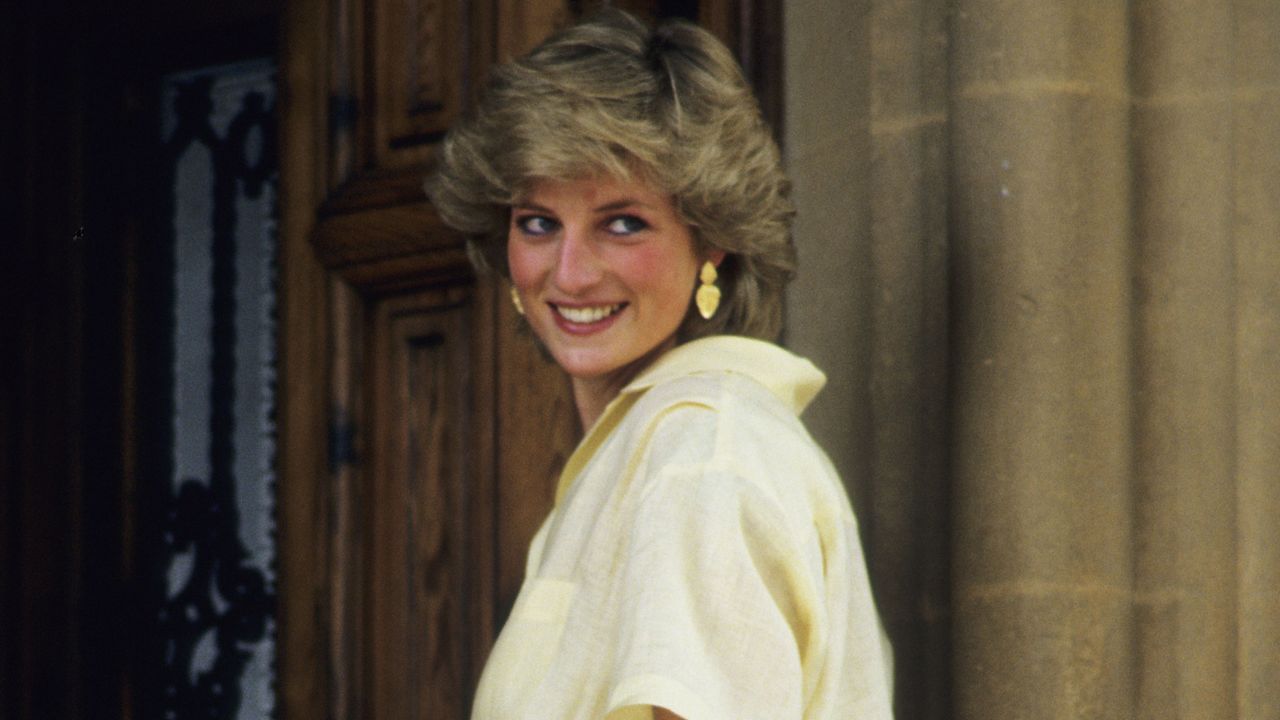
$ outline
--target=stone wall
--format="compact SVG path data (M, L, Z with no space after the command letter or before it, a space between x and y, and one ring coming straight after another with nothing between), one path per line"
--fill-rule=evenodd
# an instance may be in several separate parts
M1280 3L1269 0L1223 2L1016 0L821 0L786 4L786 154L795 185L801 272L788 301L787 343L830 372L832 383L806 419L845 475L859 515L882 613L895 644L900 718L1280 718Z

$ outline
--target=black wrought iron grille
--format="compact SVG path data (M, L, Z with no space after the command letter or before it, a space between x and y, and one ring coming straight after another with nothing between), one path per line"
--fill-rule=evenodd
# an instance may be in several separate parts
M164 598L157 603L160 659L155 688L165 718L269 718L274 710L274 503L276 315L276 194L277 170L274 65L262 60L170 76L164 82L162 116L166 174L172 181L172 446L170 486L162 502L161 554Z

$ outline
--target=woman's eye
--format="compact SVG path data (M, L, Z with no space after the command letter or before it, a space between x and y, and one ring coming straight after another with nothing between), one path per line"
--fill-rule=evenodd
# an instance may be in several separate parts
M648 228L649 226L645 221L637 217L629 215L624 215L611 219L606 226L608 231L612 234L617 235L630 235L639 232Z
M540 236L549 234L555 231L556 226L554 221L544 216L536 215L526 215L528 216L517 217L515 223L520 230L527 235Z

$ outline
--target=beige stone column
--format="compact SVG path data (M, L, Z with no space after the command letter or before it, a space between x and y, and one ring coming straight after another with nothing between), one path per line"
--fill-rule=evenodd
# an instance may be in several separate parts
M787 293L785 344L810 359L827 374L828 384L805 414L806 425L829 454L848 487L856 509L863 510L870 485L869 454L870 432L866 382L868 355L870 278L869 263L869 95L867 1L818 0L785 5L785 135L783 146L797 211L793 229L799 261L798 274ZM872 520L865 511L858 514L864 526Z
M1237 505L1238 589L1238 717L1250 720L1280 720L1280 4L1270 0L1236 0L1233 72L1234 142L1232 183L1234 187L1232 226L1235 241L1236 319Z
M1175 3L1149 1L1134 3L1132 77L1136 284L1134 301L1136 369L1135 579L1138 662L1137 717L1151 720L1236 718L1237 604L1236 266L1233 233L1234 174L1232 165L1234 128L1232 63L1235 25L1230 3Z
M956 718L1136 718L1280 720L1280 144L1280 1L870 0L787 5L788 152L801 210L798 238L809 258L789 312L788 338L834 373L838 381L810 422L851 479L878 598L898 656L898 709L901 720Z
M898 718L907 719L942 718L950 716L949 503L946 462L947 340L947 174L946 5L938 0L874 0L870 12L871 192L869 334L868 374L870 429L867 543L869 560L884 621L895 646Z
M1131 511L1130 326L1127 26L1124 4L1111 2L960 0L953 5L951 41L953 384L953 498L954 718L1131 718Z

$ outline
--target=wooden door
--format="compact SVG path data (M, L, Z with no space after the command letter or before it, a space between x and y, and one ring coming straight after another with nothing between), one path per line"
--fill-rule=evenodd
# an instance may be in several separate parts
M580 433L565 377L535 350L496 280L473 276L459 236L441 224L421 192L422 177L436 145L496 61L522 53L551 31L598 4L563 0L290 0L285 9L281 79L281 203L282 291L280 399L280 691L284 717L464 718L489 648L519 589L528 542L550 508L557 475ZM725 1L696 3L623 2L650 19L674 4L732 38L757 36L741 18L760 17L756 5Z

